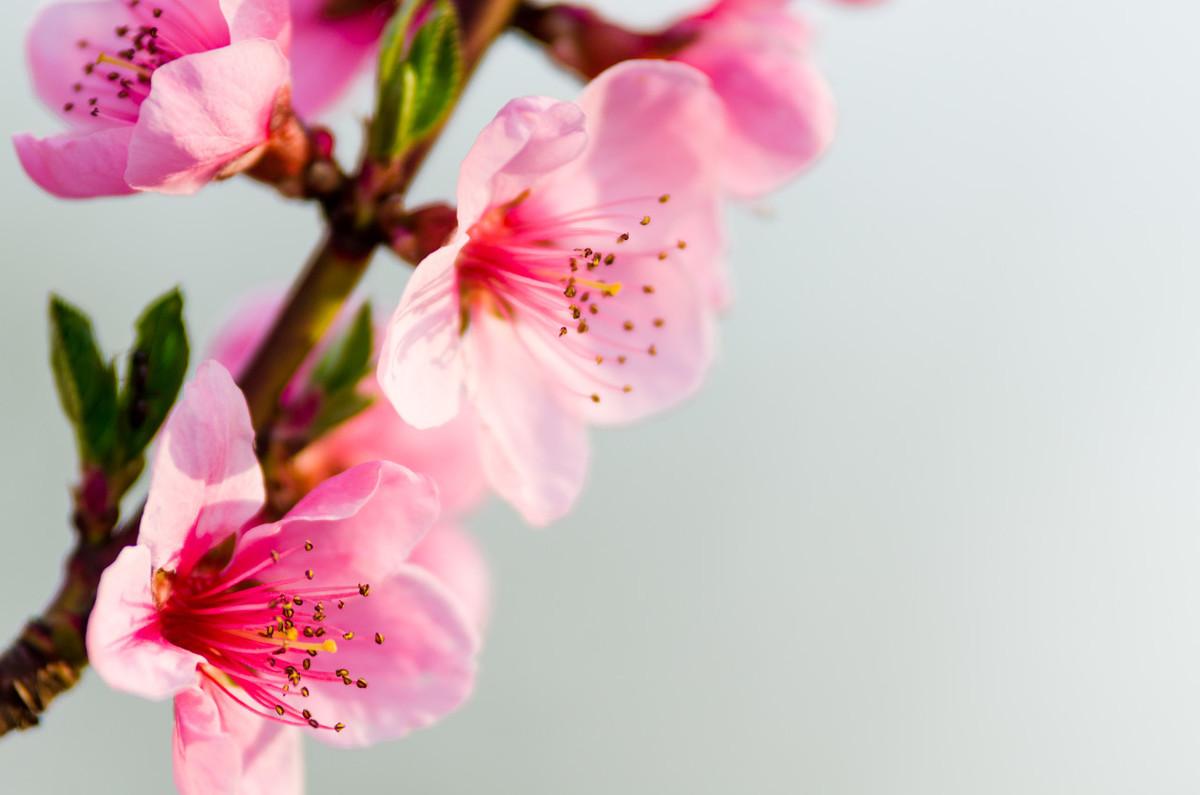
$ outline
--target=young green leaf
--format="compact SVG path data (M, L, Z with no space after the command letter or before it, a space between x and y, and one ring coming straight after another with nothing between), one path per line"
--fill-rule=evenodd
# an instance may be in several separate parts
M112 463L117 441L117 409L116 376L113 364L104 360L97 344L90 319L80 310L56 295L52 295L49 307L51 364L60 401L66 415L73 425L81 460L85 463L106 467Z
M149 304L135 325L136 336L134 346L128 357L126 375L119 401L122 457L126 462L141 455L165 420L181 389L188 366L189 344L183 318L184 300L178 289L174 289Z
M379 60L376 112L370 132L370 151L372 158L379 162L390 162L430 135L445 118L457 97L461 82L463 69L459 25L456 9L451 0L410 0L395 15L385 32Z

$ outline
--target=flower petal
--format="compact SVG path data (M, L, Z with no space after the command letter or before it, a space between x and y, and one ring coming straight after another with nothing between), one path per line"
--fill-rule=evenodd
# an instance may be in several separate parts
M481 132L461 165L457 192L459 225L464 232L489 208L503 204L517 197L539 177L561 167L581 154L587 143L584 115L578 105L542 97L525 97L511 100Z
M155 567L187 569L215 543L236 532L260 510L265 498L263 479L254 450L254 434L245 400L227 371L213 360L202 364L192 382L187 385L164 427L152 465L150 490L140 532L140 543L150 548Z
M377 370L379 384L401 418L414 427L421 429L436 427L450 421L459 413L463 374L460 352L460 311L454 262L467 238L460 236L455 241L426 257L410 279L400 303L389 323Z
M98 2L53 3L41 9L30 28L26 41L26 50L35 91L48 108L72 125L84 129L101 129L114 127L114 122L106 117L92 117L84 105L92 94L90 81L85 90L76 91L75 87L85 80L84 67L95 62L98 52L118 52L129 45L116 35L115 29L128 14L118 0L102 0ZM69 103L75 106L69 111L63 110Z
M377 394L376 403L322 437L305 449L295 460L297 470L318 481L361 463L378 460L392 461L430 477L437 483L442 517L458 516L478 505L486 493L486 485L479 459L476 425L472 411L466 406L452 421L435 428L419 430L404 422L382 394ZM373 378L359 388L366 394L381 393Z
M306 680L312 695L302 701L316 719L327 725L345 723L343 732L318 731L314 737L335 746L360 746L401 737L448 714L464 701L473 687L477 641L475 632L452 596L426 572L416 567L407 567L384 580L373 582L369 597L349 599L335 617L339 627L356 632L355 640L341 642L331 659L367 684L366 688L344 686L341 681ZM385 641L380 644L372 640L376 632Z
M110 687L152 699L165 698L195 684L197 665L203 662L202 657L174 646L162 637L157 622L157 611L151 588L154 570L148 548L140 545L126 548L102 575L94 607L88 622L86 637L89 660L99 675Z
M410 558L411 563L428 571L455 596L474 627L481 632L485 629L491 612L491 579L489 567L477 540L457 525L445 522L437 524L415 549Z
M287 0L220 0L220 9L227 21L231 42L235 43L244 40L258 38L278 42L283 53L288 54L292 32L291 12Z
M723 173L727 189L740 197L755 197L779 188L816 160L828 147L834 136L836 115L832 95L822 75L799 55L735 49L697 47L686 54L686 61L702 68L712 78L714 87L724 104L724 115L729 134L722 151Z
M469 338L471 389L480 423L483 467L492 487L533 525L546 525L568 513L581 491L587 471L588 446L583 419L565 409L561 387L548 380L544 369L525 348L512 323L481 311L474 316ZM585 400L586 395L573 395L570 400Z
M47 192L62 198L85 198L131 194L135 191L126 182L124 177L133 131L131 127L118 127L83 133L69 133L40 139L27 135L16 135L13 140L17 154L23 167L30 178Z
M571 167L556 176L550 192L538 191L534 198L550 204L571 201L575 206L600 203L604 197L644 196L651 202L664 193L672 198L666 205L653 204L645 210L659 222L659 217L686 214L694 201L709 201L715 197L717 174L714 163L721 141L721 127L712 122L720 117L721 108L706 76L692 67L670 62L634 60L613 66L588 84L579 101L587 119L588 146L585 154ZM578 197L579 191L590 187L593 197Z
M325 17L326 0L292 0L292 9L294 29L291 55L293 96L293 104L301 115L307 117L320 114L344 94L356 77L364 72L377 49L377 43L389 19L390 7L382 5L364 12L334 20Z
M303 795L304 783L301 736L297 730L255 714L209 680L204 678L200 687L193 687L175 697L174 776L180 795Z
M182 194L194 192L217 176L228 164L267 142L272 115L279 93L288 80L288 61L276 43L259 38L235 43L231 46L183 57L155 71L152 91L142 106L132 141L126 178L130 184L139 189Z
M235 559L252 565L273 551L288 552L272 569L273 579L303 578L309 568L319 573L322 582L332 581L347 584L369 583L405 566L409 554L429 530L438 515L436 485L430 479L391 462L380 461L359 465L318 485L279 522L251 529L243 538ZM309 540L313 545L311 552L300 551Z

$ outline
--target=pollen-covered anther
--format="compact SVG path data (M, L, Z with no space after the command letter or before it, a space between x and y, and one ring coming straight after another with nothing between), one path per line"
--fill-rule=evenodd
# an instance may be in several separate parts
M314 543L310 540L306 540L305 545L304 543L304 548L306 552L312 552L314 549Z
M340 722L339 722L334 725L334 730L338 733L342 732L345 728L345 724Z
M356 687L360 689L365 689L369 686L366 680L362 678L358 678L355 682Z
M648 215L642 217L639 223L642 226L648 226L651 222L651 217Z
M375 632L374 637L375 643L378 645L382 645L384 642L384 635L379 632Z
M364 597L367 597L369 594L370 584L360 584L358 587L359 594Z
M635 329L634 323L630 320L625 320L622 325L623 329L627 332L631 332Z
M568 331L567 327L563 326L564 327L560 327L558 335L559 335L559 337L565 336L568 332Z
M599 394L594 393L590 396L591 402L598 404L601 402L601 398Z
M313 580L315 576L315 573L313 569L307 569L305 572L305 577L309 580Z
M347 640L347 641L351 640L355 637L355 633L352 631L347 631L342 635L343 639Z
M659 204L665 204L671 199L670 194L663 194L658 198Z

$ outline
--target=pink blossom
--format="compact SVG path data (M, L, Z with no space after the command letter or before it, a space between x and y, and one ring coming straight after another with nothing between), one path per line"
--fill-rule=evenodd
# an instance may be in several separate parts
M821 155L832 140L835 123L834 103L826 82L808 59L809 35L807 24L787 10L787 0L718 0L711 8L677 23L671 34L692 40L671 58L693 66L707 74L723 104L723 116L728 134L720 150L726 187L731 193L744 197L758 196L782 186Z
M47 191L61 197L77 198L150 191L181 194L194 192L209 181L248 168L264 151L287 109L289 17L286 0L91 0L54 3L41 12L30 31L27 46L35 88L41 99L67 123L70 131L43 139L23 134L13 138L17 153L28 175Z
M490 572L478 542L462 528L462 520L481 503L486 490L472 418L467 411L441 427L419 431L401 420L380 391L373 374L358 387L362 393L378 398L369 408L313 442L294 459L292 469L302 491L312 488L322 481L362 463L377 460L392 461L433 479L438 485L442 511L436 523L412 553L410 562L426 569L441 581L458 599L475 626L482 630L486 625L491 606ZM233 373L244 367L269 329L281 305L281 295L273 292L248 297L216 336L209 354ZM303 404L304 373L312 368L309 361L283 395L284 404Z
M453 598L429 575L406 560L438 513L435 484L393 463L362 464L318 486L279 522L256 523L265 495L246 404L227 372L216 362L206 362L189 385L165 426L153 466L151 485L137 546L127 547L103 575L87 631L88 656L99 674L113 687L153 699L175 697L175 778L183 795L246 792L296 793L301 790L297 727L333 745L356 746L401 736L438 718L462 703L472 687L476 637Z
M589 85L578 104L529 97L509 102L480 135L461 167L458 189L458 229L453 240L420 263L391 322L378 369L381 386L406 422L423 429L454 419L464 401L474 408L485 472L492 487L534 524L546 524L567 512L582 488L588 454L586 423L625 423L675 404L696 390L711 360L714 295L719 278L716 175L709 164L720 130L711 120L720 111L703 75L690 67L659 61L630 61L608 70Z
M292 17L294 22L292 75L293 87L293 100L298 111L304 115L318 114L338 99L368 66L384 29L396 6L392 0L371 0L341 3L347 10L340 10L337 0L291 0Z

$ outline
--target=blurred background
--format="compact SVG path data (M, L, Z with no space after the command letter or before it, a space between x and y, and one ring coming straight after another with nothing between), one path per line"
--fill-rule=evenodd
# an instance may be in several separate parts
M1200 788L1200 218L1199 7L1176 1L895 0L858 12L806 2L819 27L818 54L841 104L838 143L816 170L766 203L730 215L738 301L723 326L723 351L708 388L681 410L630 430L595 433L591 483L574 515L549 530L532 531L496 502L472 522L493 561L498 598L475 699L451 719L406 741L355 753L309 747L310 792L506 793L568 795L1196 793ZM131 319L153 295L183 284L195 347L201 349L242 291L289 280L317 236L314 211L240 179L184 200L151 196L80 204L54 201L27 182L8 148L0 158L0 244L4 265L0 352L6 369L0 416L0 496L5 512L0 559L0 635L6 639L51 596L69 539L66 494L75 456L46 368L46 293L54 289L93 312L109 350L128 344ZM0 741L0 787L5 793L170 792L171 708L111 692L92 674L51 708L40 729ZM419 186L420 197L444 198L473 135L513 92L574 97L576 86L515 37L491 53ZM55 129L28 89L20 42L37 0L7 0L0 9L3 133ZM632 21L659 22L687 7L686 0L602 0L601 7ZM399 296L408 269L383 255L368 280L382 306ZM367 93L346 105L342 128L353 131Z

